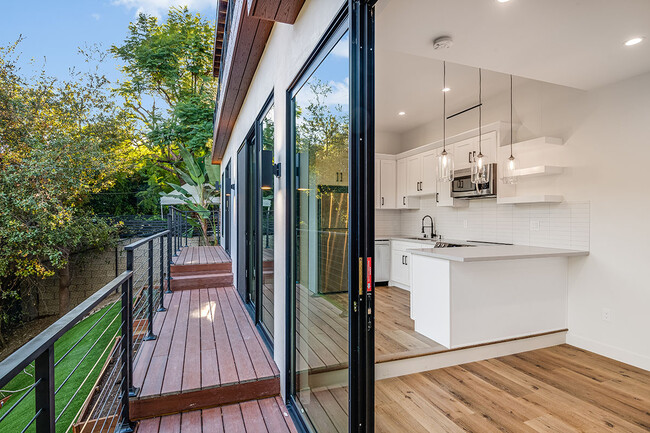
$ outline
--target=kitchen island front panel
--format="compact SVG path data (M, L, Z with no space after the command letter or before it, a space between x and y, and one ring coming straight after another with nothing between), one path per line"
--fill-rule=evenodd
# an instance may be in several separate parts
M566 257L549 257L529 259L482 261L468 263L452 261L419 254L412 254L412 289L413 316L416 331L448 348L456 348L488 343L566 329L567 325L567 275L568 261Z

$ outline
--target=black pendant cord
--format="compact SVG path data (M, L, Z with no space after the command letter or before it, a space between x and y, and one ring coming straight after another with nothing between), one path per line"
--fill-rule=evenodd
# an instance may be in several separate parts
M513 77L511 73L510 78L510 151L511 151L510 155L510 159L513 159L513 104Z
M447 91L446 82L446 61L443 61L443 153L447 152L446 151L446 96Z
M483 69L479 68L479 153L478 157L482 157L482 70Z

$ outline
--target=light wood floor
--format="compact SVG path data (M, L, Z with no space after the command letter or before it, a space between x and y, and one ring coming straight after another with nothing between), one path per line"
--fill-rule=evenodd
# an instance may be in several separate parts
M417 433L436 432L554 433L599 432L641 433L650 431L650 372L643 370L567 345L562 345L543 349L405 376L377 381L375 388L376 397L375 416L376 431ZM319 432L347 432L347 388L323 388L312 391L305 408L308 416Z
M548 432L568 433L575 432L650 432L650 372L643 370L566 345L544 349L401 377L378 381L376 385L376 432L390 432L407 431L411 433L436 431L453 432L508 432L525 433Z

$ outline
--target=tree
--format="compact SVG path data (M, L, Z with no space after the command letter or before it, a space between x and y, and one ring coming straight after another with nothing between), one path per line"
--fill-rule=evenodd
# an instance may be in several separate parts
M172 188L180 193L182 199L188 208L195 212L196 217L202 231L202 235L205 245L209 245L208 232L208 222L212 221L210 208L213 198L219 196L219 192L215 185L219 180L219 166L211 164L210 161L206 161L206 156L196 157L188 151L185 147L181 145L180 150L187 171L179 168L176 169L180 177L189 185L193 186L196 192L196 196L191 193L186 187L172 183L168 183ZM215 229L213 226L213 232L216 233Z
M136 22L129 24L129 34L121 45L112 47L111 52L125 64L121 69L126 79L120 82L116 91L125 101L125 106L133 117L144 127L146 134L142 142L156 153L153 162L162 169L174 174L173 165L182 160L180 151L181 145L197 156L205 155L211 144L216 91L216 84L211 74L214 24L197 15L190 13L187 8L173 8L169 10L165 23L159 23L156 17L140 14Z
M59 81L42 73L39 77L25 79L16 72L16 44L0 49L0 286L3 298L16 297L15 282L26 277L48 277L59 271L60 315L69 309L69 258L72 253L85 249L111 245L114 230L84 207L91 195L112 186L117 173L126 170L131 163L133 122L111 99L108 81L99 72L74 73L69 80ZM82 50L88 61L92 61L93 53Z

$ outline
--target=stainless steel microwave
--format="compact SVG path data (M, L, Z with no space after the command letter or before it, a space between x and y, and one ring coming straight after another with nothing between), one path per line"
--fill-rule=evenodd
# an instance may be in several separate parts
M486 166L487 172L487 182L483 184L473 184L471 181L471 169L469 168L454 171L454 180L452 183L452 188L451 195L453 198L466 199L487 198L496 197L497 191L497 163L491 163Z

